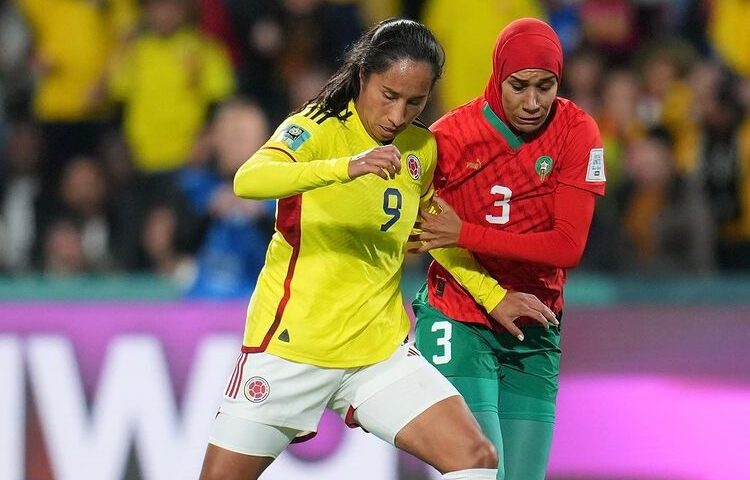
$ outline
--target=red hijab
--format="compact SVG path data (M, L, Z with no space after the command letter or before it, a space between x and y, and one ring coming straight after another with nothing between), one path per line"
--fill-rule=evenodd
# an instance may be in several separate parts
M506 120L501 101L501 84L511 73L530 68L543 69L555 74L559 83L562 72L563 56L561 43L556 33L546 22L533 18L523 18L514 21L507 25L500 34L494 48L492 73L484 94L486 100L494 112Z

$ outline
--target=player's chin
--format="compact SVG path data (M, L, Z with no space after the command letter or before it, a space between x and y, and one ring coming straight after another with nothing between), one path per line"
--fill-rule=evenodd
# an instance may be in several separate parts
M543 120L538 122L518 122L513 125L520 133L525 134L530 134L536 132L544 124Z
M394 140L396 136L401 132L397 129L388 129L380 126L379 139L382 142L389 142Z

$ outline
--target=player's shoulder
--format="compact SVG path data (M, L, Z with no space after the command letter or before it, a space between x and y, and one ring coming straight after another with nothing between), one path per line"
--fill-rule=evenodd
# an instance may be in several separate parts
M556 115L562 123L564 123L569 126L573 126L579 124L589 127L596 128L596 122L592 116L572 101L566 98L561 97L557 97L556 102Z
M335 132L341 127L341 121L337 116L320 108L314 104L308 104L300 110L289 115L280 125L274 135L275 138L281 139L287 143L294 142L300 143L315 137L315 143L329 139L333 140L335 137Z
M396 141L397 146L401 146L406 148L415 150L428 149L433 149L435 144L434 136L427 125L419 119L415 119L412 123L408 125L404 131L400 133Z
M437 136L451 136L457 134L460 127L469 124L473 124L475 118L481 117L482 108L484 101L482 97L478 97L472 100L452 109L447 112L431 125L430 130Z

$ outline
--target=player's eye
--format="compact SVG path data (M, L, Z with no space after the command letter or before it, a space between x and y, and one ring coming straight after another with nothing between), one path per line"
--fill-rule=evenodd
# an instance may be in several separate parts
M416 106L417 106L421 105L422 101L422 99L412 99L407 102L411 105Z
M511 84L512 89L513 91L518 93L524 90L525 87L521 85L517 84Z
M542 92L547 92L551 89L551 85L543 85L538 87Z
M387 99L392 101L397 99L397 96L394 94L387 92L383 92L383 96Z

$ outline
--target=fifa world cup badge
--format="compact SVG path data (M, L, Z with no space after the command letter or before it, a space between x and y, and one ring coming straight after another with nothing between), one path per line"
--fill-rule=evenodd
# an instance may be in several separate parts
M540 178L541 181L544 182L551 171L554 163L551 157L545 155L537 158L535 165L535 169Z

